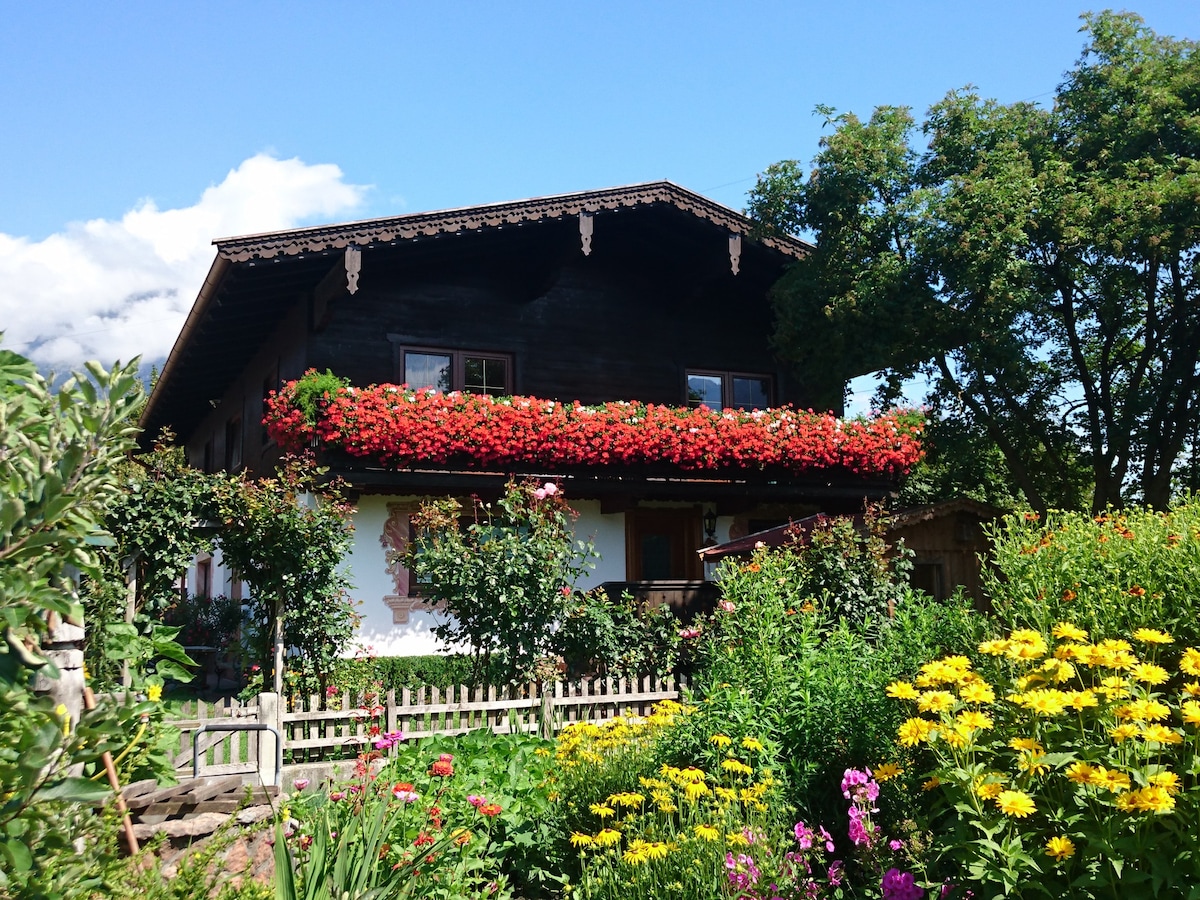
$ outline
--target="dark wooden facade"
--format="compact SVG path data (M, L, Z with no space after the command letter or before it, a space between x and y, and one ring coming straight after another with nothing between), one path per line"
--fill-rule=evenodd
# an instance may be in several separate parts
M357 384L403 381L401 354L407 349L495 354L510 362L510 392L564 401L636 400L674 405L687 403L686 373L699 371L768 377L774 403L826 409L840 407L841 384L801 385L772 355L770 287L807 246L795 240L754 241L742 216L666 182L520 203L217 241L218 257L143 416L147 443L165 426L185 443L192 463L210 468L267 469L278 457L261 424L264 393L310 368L329 369ZM823 509L832 501L862 501L862 480L823 477L773 487L770 496L812 500ZM397 478L364 465L341 472L368 490L433 487L418 473ZM637 476L661 499L694 499L709 492L705 485L663 491L659 472ZM591 488L591 496L630 495L629 472L617 488ZM729 505L746 490L713 484ZM355 279L348 278L349 250L357 251Z

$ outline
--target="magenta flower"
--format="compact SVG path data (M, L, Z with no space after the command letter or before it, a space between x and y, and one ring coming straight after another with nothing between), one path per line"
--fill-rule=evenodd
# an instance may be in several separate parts
M701 633L701 629L697 627L688 627L679 630L678 633L679 637L683 639L690 639L698 637Z
M302 791L310 785L310 780L306 778L299 778L294 780L293 784L295 791Z
M893 868L884 873L881 886L883 894L883 900L922 900L925 894L924 890L916 885L912 874Z
M744 854L740 854L735 858L732 853L727 853L726 861L727 877L731 886L736 890L746 890L756 884L761 873L751 856Z

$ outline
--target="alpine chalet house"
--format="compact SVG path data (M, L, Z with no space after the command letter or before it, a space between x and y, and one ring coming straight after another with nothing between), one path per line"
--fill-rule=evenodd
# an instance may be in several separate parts
M382 655L432 652L435 616L395 554L409 539L409 517L424 496L495 497L513 474L555 481L578 512L577 533L592 538L601 557L586 587L603 583L682 608L703 598L707 576L698 549L817 512L855 512L885 494L918 453L915 424L896 417L858 423L840 421L842 383L799 383L773 358L770 287L809 246L791 238L752 239L746 217L667 181L553 197L218 240L216 259L150 398L142 419L147 444L166 426L173 430L197 468L267 472L281 458L281 446L263 424L267 397L311 369L331 371L356 387L338 398L338 421L290 438L309 446L353 488L356 544L349 562L363 621L360 640ZM214 594L237 591L216 561L202 561L195 579Z

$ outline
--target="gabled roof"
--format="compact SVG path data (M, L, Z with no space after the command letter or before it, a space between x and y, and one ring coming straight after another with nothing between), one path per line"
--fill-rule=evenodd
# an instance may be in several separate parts
M144 442L150 442L161 427L170 423L185 437L188 429L199 423L206 405L221 397L233 377L247 363L271 329L304 292L320 282L345 247L401 250L410 245L424 246L440 236L492 233L511 227L567 220L580 215L631 210L673 210L747 238L753 223L739 213L670 182L663 181L503 203L228 238L216 239L217 255L167 359L140 419ZM806 242L787 236L750 239L746 251L775 256L777 266L803 256L812 249Z
M235 262L341 249L351 245L359 246L513 225L654 204L667 204L745 236L751 228L751 221L742 214L668 181L642 184L500 203L269 233L214 240L220 257ZM758 242L798 259L811 249L811 245L795 237L760 237Z

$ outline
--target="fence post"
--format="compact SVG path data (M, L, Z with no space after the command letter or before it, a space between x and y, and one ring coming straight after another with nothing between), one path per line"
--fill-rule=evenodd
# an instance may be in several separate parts
M261 782L265 785L281 785L282 772L276 770L276 761L279 755L274 734L268 731L262 733L259 739L258 768ZM258 695L258 722L275 728L282 741L284 736L281 696L273 692L265 692Z
M554 712L555 706L553 685L548 686L546 682L538 681L537 688L540 692L541 703L538 730L539 736L545 739L554 739Z

